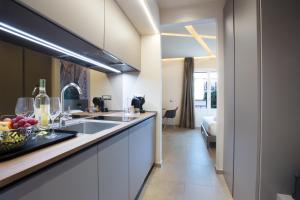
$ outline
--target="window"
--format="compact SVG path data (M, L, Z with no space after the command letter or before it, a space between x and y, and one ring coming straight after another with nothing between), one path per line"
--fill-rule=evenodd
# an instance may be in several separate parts
M206 72L203 72L199 73L194 73L194 94L195 106L201 108L207 108L207 91L208 77L208 73Z
M217 108L217 72L211 72L210 75L210 79L211 91L210 89L211 95L211 108Z
M195 107L198 108L206 108L204 109L211 108L217 108L217 72L198 72L194 73L194 93Z

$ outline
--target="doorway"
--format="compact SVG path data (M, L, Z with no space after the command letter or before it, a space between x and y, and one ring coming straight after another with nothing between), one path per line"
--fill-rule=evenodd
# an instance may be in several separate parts
M230 199L230 193L226 186L223 175L217 174L215 168L215 156L212 156L210 149L215 149L216 145L210 144L208 149L204 138L201 133L201 127L204 117L217 118L219 93L217 47L217 24L215 20L203 20L176 24L166 25L161 28L162 35L163 77L163 113L169 110L173 110L178 107L177 112L173 120L165 121L167 127L163 132L163 164L161 168L156 168L150 176L143 193L142 199L153 199L166 197L180 199L198 199L202 197L204 199ZM184 63L184 57L194 57L194 63L193 84L195 95L194 93L195 129L187 129L179 127L181 108L182 108Z

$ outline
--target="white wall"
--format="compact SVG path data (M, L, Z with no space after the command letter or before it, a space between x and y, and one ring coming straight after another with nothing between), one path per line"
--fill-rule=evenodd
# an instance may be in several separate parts
M212 71L216 71L217 69L217 61L214 57L214 59L195 59L194 64L195 69L194 70L195 72Z
M178 109L177 114L175 120L175 125L179 124L181 109L182 96L183 78L184 66L184 61L182 60L166 60L168 61L163 61L163 65L162 69L163 79L162 77L163 83L163 108L167 109L175 109L178 105Z
M157 111L156 132L156 163L161 164L162 162L162 127L161 123L162 119L162 74L161 51L161 42L160 35L151 35L147 36L142 36L141 55L141 72L138 74L123 74L123 102L126 102L126 98L131 97L135 94L140 94L145 95L146 101L144 108L146 110L153 111Z
M111 110L122 110L123 108L123 100L122 102L123 97L122 84L123 78L122 80L122 75L108 75L94 70L90 70L90 104L93 105L92 102L93 97L100 97L103 95L110 95L112 96L112 100L108 103L108 108Z
M181 109L183 86L184 61L184 60L164 60L163 63L162 73L163 75L163 108L168 109L173 109L177 107L179 108L175 119L175 123L171 122L171 121L166 123L170 124L179 125ZM217 67L216 59L209 59L205 60L201 59L195 59L195 72L212 71L216 71ZM216 109L207 110L201 109L195 109L195 121L196 127L200 127L202 120L201 116L216 115Z
M218 86L218 114L217 112L218 120L217 118L218 124L217 146L216 149L217 153L216 158L216 170L223 170L223 163L224 129L224 54L223 47L224 49L223 38L223 14L224 0L220 0L222 1L217 1L204 3L198 6L186 7L182 7L175 9L161 9L160 12L161 25L178 23L194 21L204 19L215 19L217 22L217 37L218 45L217 52Z

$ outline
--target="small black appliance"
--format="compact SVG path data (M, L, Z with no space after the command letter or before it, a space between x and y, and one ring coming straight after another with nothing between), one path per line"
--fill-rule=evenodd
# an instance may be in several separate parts
M135 111L136 112L145 113L145 109L144 111L143 106L145 102L145 98L141 96L137 96L133 97L133 98L131 102L131 105L134 107Z
M105 112L104 100L100 97L94 97L93 99L93 103L95 107L96 107L98 112L101 111L101 112Z

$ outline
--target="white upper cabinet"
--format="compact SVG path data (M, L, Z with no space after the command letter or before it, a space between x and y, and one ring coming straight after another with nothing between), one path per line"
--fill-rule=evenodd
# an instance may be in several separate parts
M141 37L125 14L114 0L53 0L17 0L31 9L68 30L100 48L102 48L111 53L128 64L140 70L141 48Z
M140 70L141 46L141 38L136 30L127 17L120 8L114 0L105 0L105 34L104 49L122 60L127 63Z
M87 0L89 1L81 0L51 0L47 1L45 0L19 0L20 2L54 22L60 25L71 32L79 36L98 47L103 49L104 33L104 0Z

